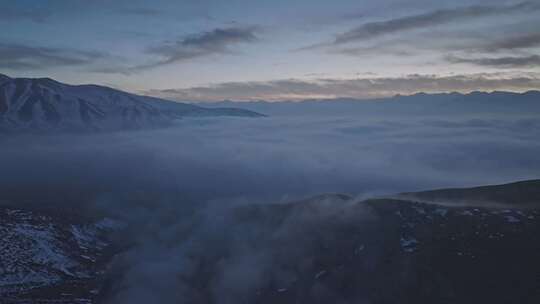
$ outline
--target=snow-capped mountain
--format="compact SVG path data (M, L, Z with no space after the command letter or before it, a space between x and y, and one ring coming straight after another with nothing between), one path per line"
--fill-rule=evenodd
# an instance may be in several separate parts
M208 109L194 105L175 102L151 97L135 95L106 87L94 85L67 85L48 78L12 78L0 74L0 130L48 129L81 130L107 130L134 129L165 126L182 117L222 116L258 117L263 115L251 111L233 108Z

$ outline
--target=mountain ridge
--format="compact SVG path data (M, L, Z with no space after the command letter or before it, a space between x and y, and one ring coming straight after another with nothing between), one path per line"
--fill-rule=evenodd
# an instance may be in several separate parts
M197 247L188 247L187 254L195 267L195 271L178 270L183 279L175 283L186 288L187 295L204 295L207 303L221 303L208 288L223 274L220 265L226 263L241 273L244 268L234 268L236 259L268 251L269 262L254 265L264 273L254 286L243 286L235 290L253 303L337 303L357 303L361 300L371 303L478 303L486 300L490 303L538 303L537 277L539 244L533 241L539 232L540 200L535 208L525 209L509 203L505 206L438 205L431 202L382 198L363 200L340 194L323 194L285 203L242 204L220 209L224 225L212 230L218 234L198 234ZM72 212L63 207L18 205L0 203L0 249L0 275L0 295L5 303L110 303L116 292L115 285L120 267L126 267L121 258L129 249L115 236L129 230L129 224L113 217L77 215L78 208ZM539 180L529 180L509 184L464 188L466 198L475 189L484 187L505 200L522 194L511 189L517 184L522 186L523 193L540 193ZM190 223L189 233L195 233L207 223L201 218ZM238 238L238 231L249 231L249 238ZM201 284L181 284L187 281Z
M100 131L164 127L172 124L174 120L189 117L233 116L238 117L261 117L265 115L248 110L233 108L214 108L210 109L194 105L170 101L153 97L143 96L125 92L108 87L88 84L84 85L73 85L65 84L49 78L12 78L0 74L0 130L85 130Z
M479 186L475 187L455 188L446 188L423 191L401 193L393 197L408 200L415 200L452 205L450 204L485 205L497 205L511 207L540 207L540 179L534 179L532 180L526 180L503 184Z
M499 90L493 91L472 91L465 93L456 91L446 92L436 92L432 93L424 92L419 92L411 94L396 94L392 96L368 98L359 98L343 96L344 97L326 98L320 98L322 99L313 98L298 100L290 100L270 101L262 99L241 101L228 99L219 101L208 101L192 102L196 104L214 104L231 103L238 104L249 103L288 104L311 103L324 102L347 101L362 102L385 101L402 98L421 97L435 97L439 96L454 97L479 96L483 95L485 96L506 95L513 96L540 95L540 90L529 90L521 92L518 92Z
M298 114L329 115L393 115L417 115L473 115L496 114L504 115L511 114L525 115L540 114L540 91L533 91L520 93L499 91L489 92L483 92L477 91L465 94L456 92L431 94L425 93L419 93L411 95L397 95L392 97L368 99L342 98L328 99L311 99L300 101L284 101L280 102L258 101L239 102L235 101L225 101L205 103L196 103L210 107L236 106L270 115L294 115Z

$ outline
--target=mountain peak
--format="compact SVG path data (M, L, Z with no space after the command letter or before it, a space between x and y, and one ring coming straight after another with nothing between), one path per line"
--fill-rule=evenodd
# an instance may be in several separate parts
M234 116L251 117L264 116L251 111L234 108L221 109L217 108L208 108L156 98L137 95L106 87L94 85L68 85L49 78L17 78L13 79L0 74L0 83L4 83L0 88L0 130L34 130L97 131L108 131L128 129L139 129L163 127L173 124L175 120L187 117Z

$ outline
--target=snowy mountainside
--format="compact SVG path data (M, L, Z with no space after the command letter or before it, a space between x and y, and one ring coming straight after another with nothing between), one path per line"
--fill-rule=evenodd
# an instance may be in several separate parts
M122 227L121 223L106 218L91 222L63 214L8 207L1 207L0 212L0 297L3 303L23 303L53 300L57 303L88 303L99 294L100 284L107 263L111 257L111 245L108 235Z
M173 120L185 117L214 116L258 117L263 115L250 111L233 108L227 108L209 109L193 105L169 101L151 97L135 95L106 87L94 85L67 85L48 78L10 78L4 75L0 75L0 129L15 130L35 129L42 130L54 129L77 130L111 130L153 128L169 125Z

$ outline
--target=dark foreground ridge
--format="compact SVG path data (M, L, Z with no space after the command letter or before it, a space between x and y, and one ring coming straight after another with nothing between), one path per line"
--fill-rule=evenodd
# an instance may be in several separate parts
M540 241L540 217L539 182L535 180L505 185L463 189L452 189L415 193L423 202L407 199L376 199L357 201L345 195L325 195L291 203L235 206L223 211L224 224L217 234L201 235L197 246L181 253L192 261L193 269L178 274L171 286L182 286L182 298L170 303L457 303L540 303ZM107 278L113 256L122 255L107 236L124 227L111 219L85 219L74 216L56 216L53 211L23 210L5 206L0 213L0 293L3 303L41 303L46 300L56 303L101 303L104 298L116 304L119 283ZM244 276L233 266L248 260L248 267L240 268L255 277L234 284ZM439 198L443 194L460 202L454 205L448 199L443 206L429 201L431 197ZM466 204L478 202L479 197L497 202L490 205ZM197 231L195 221L189 231ZM246 236L239 239L238 232L243 232Z
M172 124L174 120L186 117L212 117L217 116L260 117L264 115L251 111L235 108L218 108L210 109L194 105L132 94L106 87L94 85L67 85L48 78L10 78L4 75L0 75L0 131L15 131L32 130L49 131L53 130L78 131L101 131L154 128L163 127Z
M470 205L475 204L479 205L502 204L508 204L517 207L538 207L538 202L540 202L540 180L528 180L501 185L476 187L472 188L464 188L444 189L427 191L412 193L403 193L398 196L406 199L421 200L432 202L455 204L462 202Z

